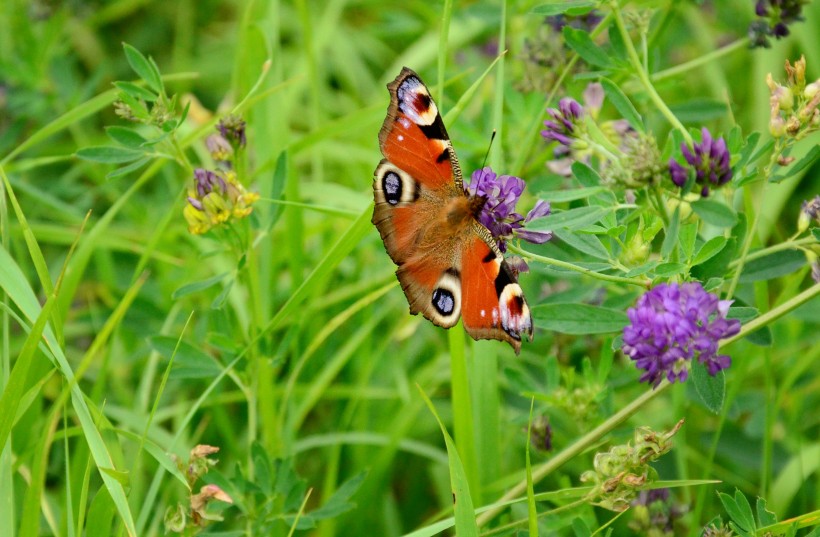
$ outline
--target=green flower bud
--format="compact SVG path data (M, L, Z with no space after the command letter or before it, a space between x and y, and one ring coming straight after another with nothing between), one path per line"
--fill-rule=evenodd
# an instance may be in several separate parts
M818 80L807 85L803 93L804 97L808 99L812 99L820 90L820 78Z

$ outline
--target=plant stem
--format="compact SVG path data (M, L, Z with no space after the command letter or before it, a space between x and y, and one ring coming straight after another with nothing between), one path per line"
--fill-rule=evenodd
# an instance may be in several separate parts
M720 342L719 347L721 348L730 344L744 337L750 333L773 322L777 319L790 312L809 300L820 294L820 282L809 288L787 301L762 315L743 325L739 333Z
M601 438L625 421L646 404L662 393L672 384L665 380L656 389L648 390L580 439L532 472L532 482L536 483L555 470L594 444ZM514 499L526 491L527 482L525 478L504 494L496 503L502 503ZM505 506L499 506L482 513L477 519L477 523L480 527L490 521Z
M780 251L792 249L797 249L804 245L814 244L817 241L812 237L805 237L805 238L794 240L789 240L772 246L767 248L764 248L748 254L745 259L746 262L761 258ZM729 263L728 268L735 268L740 263L741 259L735 259Z
M649 77L652 82L657 82L686 72L716 60L738 49L748 45L748 38L744 37L733 42L723 47L689 61L667 69L654 73Z
M672 112L658 94L641 62L637 52L627 30L617 1L611 1L612 10L615 20L616 25L622 37L626 47L630 62L653 103L672 125L681 132L689 145L693 144L691 136L677 117Z
M739 281L739 278L745 265L750 247L756 232L759 221L760 210L754 210L752 222L747 231L739 259L737 261L735 272L725 296L729 298L733 297ZM761 199L760 204L765 197L766 190L769 184L768 178L770 177L772 168L776 162L778 157L784 149L784 145L778 139L773 150L768 164L762 172L764 181L761 190L759 198Z
M600 273L568 262L555 259L535 254L524 250L511 244L508 245L510 250L527 258L547 265L559 267L574 271L601 280L619 283L625 283L642 287L647 287L651 284L651 280L639 278L629 278Z

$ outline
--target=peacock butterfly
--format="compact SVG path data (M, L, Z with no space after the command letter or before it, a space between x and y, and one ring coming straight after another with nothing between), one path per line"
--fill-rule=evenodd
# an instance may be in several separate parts
M453 327L461 316L466 332L474 339L495 339L508 342L518 355L520 351L522 333L532 339L532 317L515 273L508 264L489 230L479 222L478 217L486 201L484 197L468 195L464 190L461 169L441 117L427 87L413 70L404 67L396 79L387 85L391 99L379 136L380 149L384 157L375 170L373 185L375 204L372 222L378 229L388 254L398 267L396 274L409 303L411 315L420 313L436 325L446 328Z

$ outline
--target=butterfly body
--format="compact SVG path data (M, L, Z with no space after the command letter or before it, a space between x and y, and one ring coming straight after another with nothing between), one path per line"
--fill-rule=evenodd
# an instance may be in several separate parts
M522 334L532 335L532 322L528 307L514 272L505 261L490 231L479 222L478 217L486 201L484 197L470 197L464 190L460 166L439 112L427 88L415 72L405 67L397 78L388 85L391 101L379 138L383 159L375 170L373 183L375 204L372 221L378 229L390 257L398 267L397 274L413 315L420 313L435 324L447 328L454 326L461 316L466 330L475 339L496 339L508 342L519 353Z

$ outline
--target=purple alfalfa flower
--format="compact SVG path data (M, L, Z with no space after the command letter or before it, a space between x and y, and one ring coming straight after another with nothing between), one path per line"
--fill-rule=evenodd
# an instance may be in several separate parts
M687 168L684 167L672 158L669 161L669 171L671 179L676 186L680 187L684 186L688 178L688 173Z
M695 183L701 186L701 196L708 196L710 188L719 187L730 181L732 177L732 171L730 165L730 156L725 139L721 137L715 141L705 126L702 130L702 141L693 143L692 150L685 141L681 145L681 151L689 167L695 171ZM688 169L673 159L669 160L669 174L674 184L679 187L683 187L688 176Z
M515 236L536 244L540 244L546 242L552 238L552 232L546 231L527 230L523 226L534 219L548 215L551 207L547 201L539 200L533 208L525 217L515 211L517 203L524 190L525 184L521 178L507 175L497 175L489 166L473 171L469 183L465 185L465 191L472 197L485 199L478 217L479 222L487 228L496 240L502 252L506 252L506 241Z
M603 16L595 9L582 15L576 16L561 14L549 16L545 17L545 23L551 27L556 32L560 33L565 26L569 26L573 28L588 31L592 30L603 20Z
M560 144L567 146L571 145L576 126L578 121L583 115L584 109L578 102L571 98L565 97L560 100L558 108L548 108L548 114L553 118L543 122L547 128L541 131L541 135L546 139L556 141Z
M820 226L820 195L816 195L812 200L803 201L801 208L801 216L804 216L807 221L814 221Z
M226 192L227 185L223 177L218 173L202 168L196 168L194 171L194 182L197 194L200 198L217 189L222 193Z
M807 4L809 0L756 0L754 10L758 18L750 24L748 33L750 38L750 48L763 47L769 48L769 37L782 38L790 35L789 25L795 22L803 20L802 11L803 5Z
M664 377L671 382L686 380L691 359L695 358L707 367L709 373L714 376L717 372L730 366L730 356L717 354L719 340L735 335L740 331L740 321L726 318L731 301L721 301L716 295L706 292L699 282L660 284L640 297L634 307L626 310L630 323L623 330L623 352L636 362L638 368L645 370L640 379L657 387Z
M229 116L220 120L216 127L224 139L230 142L232 146L240 148L245 147L247 142L246 137L246 122L237 116L229 115Z

